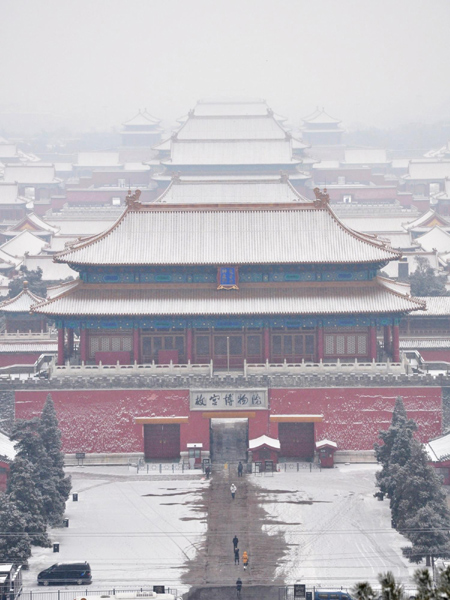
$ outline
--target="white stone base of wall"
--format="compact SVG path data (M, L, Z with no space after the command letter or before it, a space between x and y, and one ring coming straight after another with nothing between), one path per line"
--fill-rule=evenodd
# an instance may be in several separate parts
M77 459L75 454L65 454L64 460L65 466L90 465L118 465L137 464L140 459L144 460L144 453L91 453L85 454L85 458L81 459Z
M334 455L334 460L335 464L344 463L377 463L374 450L360 451L346 451L342 450L342 451L337 450Z

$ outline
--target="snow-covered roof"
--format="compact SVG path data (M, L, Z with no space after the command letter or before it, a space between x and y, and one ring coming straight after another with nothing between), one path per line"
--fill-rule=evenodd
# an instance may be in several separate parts
M79 281L68 291L65 285L60 291L54 290L52 299L34 307L33 312L51 315L66 315L101 316L105 315L136 316L153 316L254 315L309 315L403 313L423 307L423 303L391 289L378 280L368 282L322 283L312 286L298 287L282 284L277 288L243 288L232 293L219 293L214 287L186 288L178 290L174 293L173 289L156 289L152 284L144 284L137 288L133 286L120 287L113 285L103 285L101 292L94 286Z
M198 101L194 109L194 114L197 116L248 116L266 115L269 109L269 108L265 101L261 99L250 99L249 101L238 99L222 100L207 99Z
M327 439L323 439L315 444L317 449L319 449L326 446L330 446L336 448L337 448L337 444L334 442Z
M55 169L53 164L36 163L26 164L6 164L4 171L4 178L5 182L16 182L20 184L43 184L58 183L61 181L55 177Z
M0 246L0 249L12 256L17 257L23 257L26 253L33 254L37 254L41 252L43 248L47 245L46 241L27 230L26 229Z
M16 313L21 312L29 313L32 306L41 302L45 299L38 296L31 292L24 284L24 288L16 297L8 299L0 303L0 312L6 312L4 313L12 312Z
M16 157L17 155L17 149L16 144L10 143L1 143L0 141L0 159Z
M143 126L156 125L160 123L160 120L156 118L151 115L145 110L144 112L140 111L134 117L127 121L122 124L125 126Z
M77 275L67 264L54 263L52 254L47 255L41 254L39 255L28 255L23 258L22 264L29 270L35 270L39 267L42 271L42 279L45 281L56 281L68 278L69 277L76 277Z
M417 317L430 316L450 316L450 296L428 296L420 298L425 301L427 309L423 311L421 310L417 311Z
M280 449L280 440L264 435L257 438L249 439L249 450L253 450L265 445L278 450Z
M438 215L433 209L429 209L429 210L421 215L416 219L404 225L405 229L410 230L422 227L431 227L435 225L439 225L446 226L450 227L450 222L445 219L442 215Z
M424 445L425 449L430 460L434 462L438 462L446 460L450 460L450 432L440 437L430 441Z
M415 241L425 250L429 252L436 250L440 253L450 252L450 234L438 226L434 226L432 229L423 235L416 238L415 237Z
M16 455L16 451L14 447L14 442L4 433L0 432L0 457L3 457L9 461L13 461Z
M95 219L85 219L79 218L54 220L54 214L48 221L51 225L59 228L59 235L68 237L69 236L75 239L84 236L96 235L104 231L110 227L115 223L116 219L99 218Z
M338 124L342 122L327 114L323 109L321 110L317 108L313 113L302 119L305 124L310 124L308 123L317 124Z
M232 203L245 204L270 202L268 203L293 202L311 202L298 193L289 182L282 181L278 178L259 182L235 180L219 181L173 181L167 189L155 202L185 204L221 203L226 204Z
M0 338L0 353L5 354L39 353L56 353L58 349L58 344L56 340L31 340L27 342L23 340L19 341L5 341Z
M388 162L386 150L385 149L367 148L347 148L345 151L345 163L350 164L362 165L371 164L385 164Z
M29 230L36 235L40 233L51 234L56 234L60 228L51 225L43 220L43 219L34 213L30 213L24 216L20 221L4 232L4 236L10 237L14 236L24 230Z
M229 205L175 207L161 203L133 206L125 211L122 217L106 232L74 245L68 250L55 257L58 262L99 265L172 265L201 264L223 265L258 264L322 264L362 263L394 260L401 256L398 252L387 247L384 243L345 228L326 204L316 207L315 203L295 202L274 207L263 205Z
M9 204L24 205L28 202L26 199L19 197L18 189L18 185L15 183L9 183L0 181L0 204Z
M223 140L280 139L282 140L286 138L286 132L272 116L268 114L264 116L248 117L190 117L182 127L178 131L176 135L178 140Z
M269 140L205 141L197 142L173 140L171 148L171 159L162 160L162 164L181 165L225 165L229 164L238 165L275 164L275 165L300 164L300 161L292 159L292 152L291 141L287 139L281 140Z
M431 339L415 338L413 339L409 338L400 340L400 348L405 350L412 349L450 349L450 339L439 339L435 338Z
M343 223L350 228L358 231L383 233L384 232L393 232L404 233L405 230L403 225L407 219L403 216L381 216L377 215L372 217L368 215L369 216L348 217L341 213L341 219Z
M410 160L408 174L405 178L417 180L441 180L450 177L450 160Z
M79 152L76 167L117 167L121 166L119 159L119 152Z

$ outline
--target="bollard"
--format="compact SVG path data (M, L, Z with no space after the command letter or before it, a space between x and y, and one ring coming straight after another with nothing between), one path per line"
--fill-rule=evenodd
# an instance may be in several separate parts
M149 465L147 462L147 475L149 472Z
M59 552L59 548L60 544L58 543L53 543L53 551L54 553Z
M63 519L63 527L67 527L68 529L69 525L69 520L70 519L67 518Z
M72 496L73 501L76 502L78 501L78 493L73 493Z
M160 462L159 467L159 472L162 473L162 465Z

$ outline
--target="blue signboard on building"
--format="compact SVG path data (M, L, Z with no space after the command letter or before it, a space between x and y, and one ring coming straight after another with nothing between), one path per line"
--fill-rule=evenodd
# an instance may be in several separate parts
M238 289L238 271L237 267L220 267L218 270L218 289Z

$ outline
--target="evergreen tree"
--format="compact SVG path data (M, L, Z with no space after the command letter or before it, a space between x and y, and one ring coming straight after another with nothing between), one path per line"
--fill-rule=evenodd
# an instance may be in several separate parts
M406 536L408 528L404 525L406 521L416 516L419 509L431 505L436 514L440 516L443 522L448 522L447 530L450 526L450 514L446 504L446 496L442 489L441 481L434 468L428 465L428 458L425 450L417 440L413 440L410 460L398 471L395 498L393 504L393 508L396 512L395 516L400 530L406 529Z
M375 600L376 595L371 585L367 582L362 582L354 585L351 591L351 597L357 600Z
M47 523L43 500L41 494L37 489L34 481L32 477L33 465L28 460L21 457L16 457L11 466L10 473L10 478L8 484L8 494L10 499L15 505L25 520L26 524L26 531L29 536L31 544L36 546L49 547L50 543L47 533Z
M396 583L395 578L392 572L388 572L384 574L380 574L378 578L381 586L381 600L403 600L405 596L404 595L404 589L401 585Z
M9 498L7 494L0 494L0 563L27 564L27 561L31 554L31 549L30 540L26 530L26 521L14 503Z
M411 442L413 434L417 427L414 421L408 418L404 406L402 397L398 396L396 400L393 413L391 424L388 430L379 432L379 436L384 444L375 444L375 452L377 460L382 466L382 470L376 473L376 484L379 490L375 495L382 499L386 496L392 500L395 490L397 465L402 466L409 460Z
M416 585L416 600L437 600L437 590L432 579L429 569L417 569L414 574L414 581Z
M54 466L52 461L47 452L42 439L40 419L34 418L30 420L19 420L14 424L11 438L17 442L16 447L17 455L30 461L33 465L32 476L37 489L41 494L48 523L53 526L61 524L65 509L65 504L68 494L65 488L66 483Z
M9 284L9 297L13 298L23 291L24 281L28 281L28 287L30 291L40 297L45 298L47 294L47 284L42 281L43 270L39 267L35 270L29 270L23 266L20 269L20 275L14 279Z
M416 270L409 276L409 280L411 287L411 294L414 296L447 296L446 283L447 279L445 275L436 275L427 258L419 256L415 258L417 265Z
M68 499L71 488L71 477L65 476L64 469L64 455L61 449L61 434L58 421L51 394L48 394L40 419L39 425L39 429L45 450L52 463L52 469L56 487L60 495L64 502Z
M429 561L429 557L438 558L446 558L450 557L450 541L448 532L449 520L442 516L439 510L441 508L430 501L425 507L419 509L415 515L405 521L405 525L406 531L402 532L412 543L411 547L402 548L403 554L412 562L419 562L425 558Z
M450 565L444 569L438 571L437 584L437 591L440 598L444 597L445 598L450 598Z

